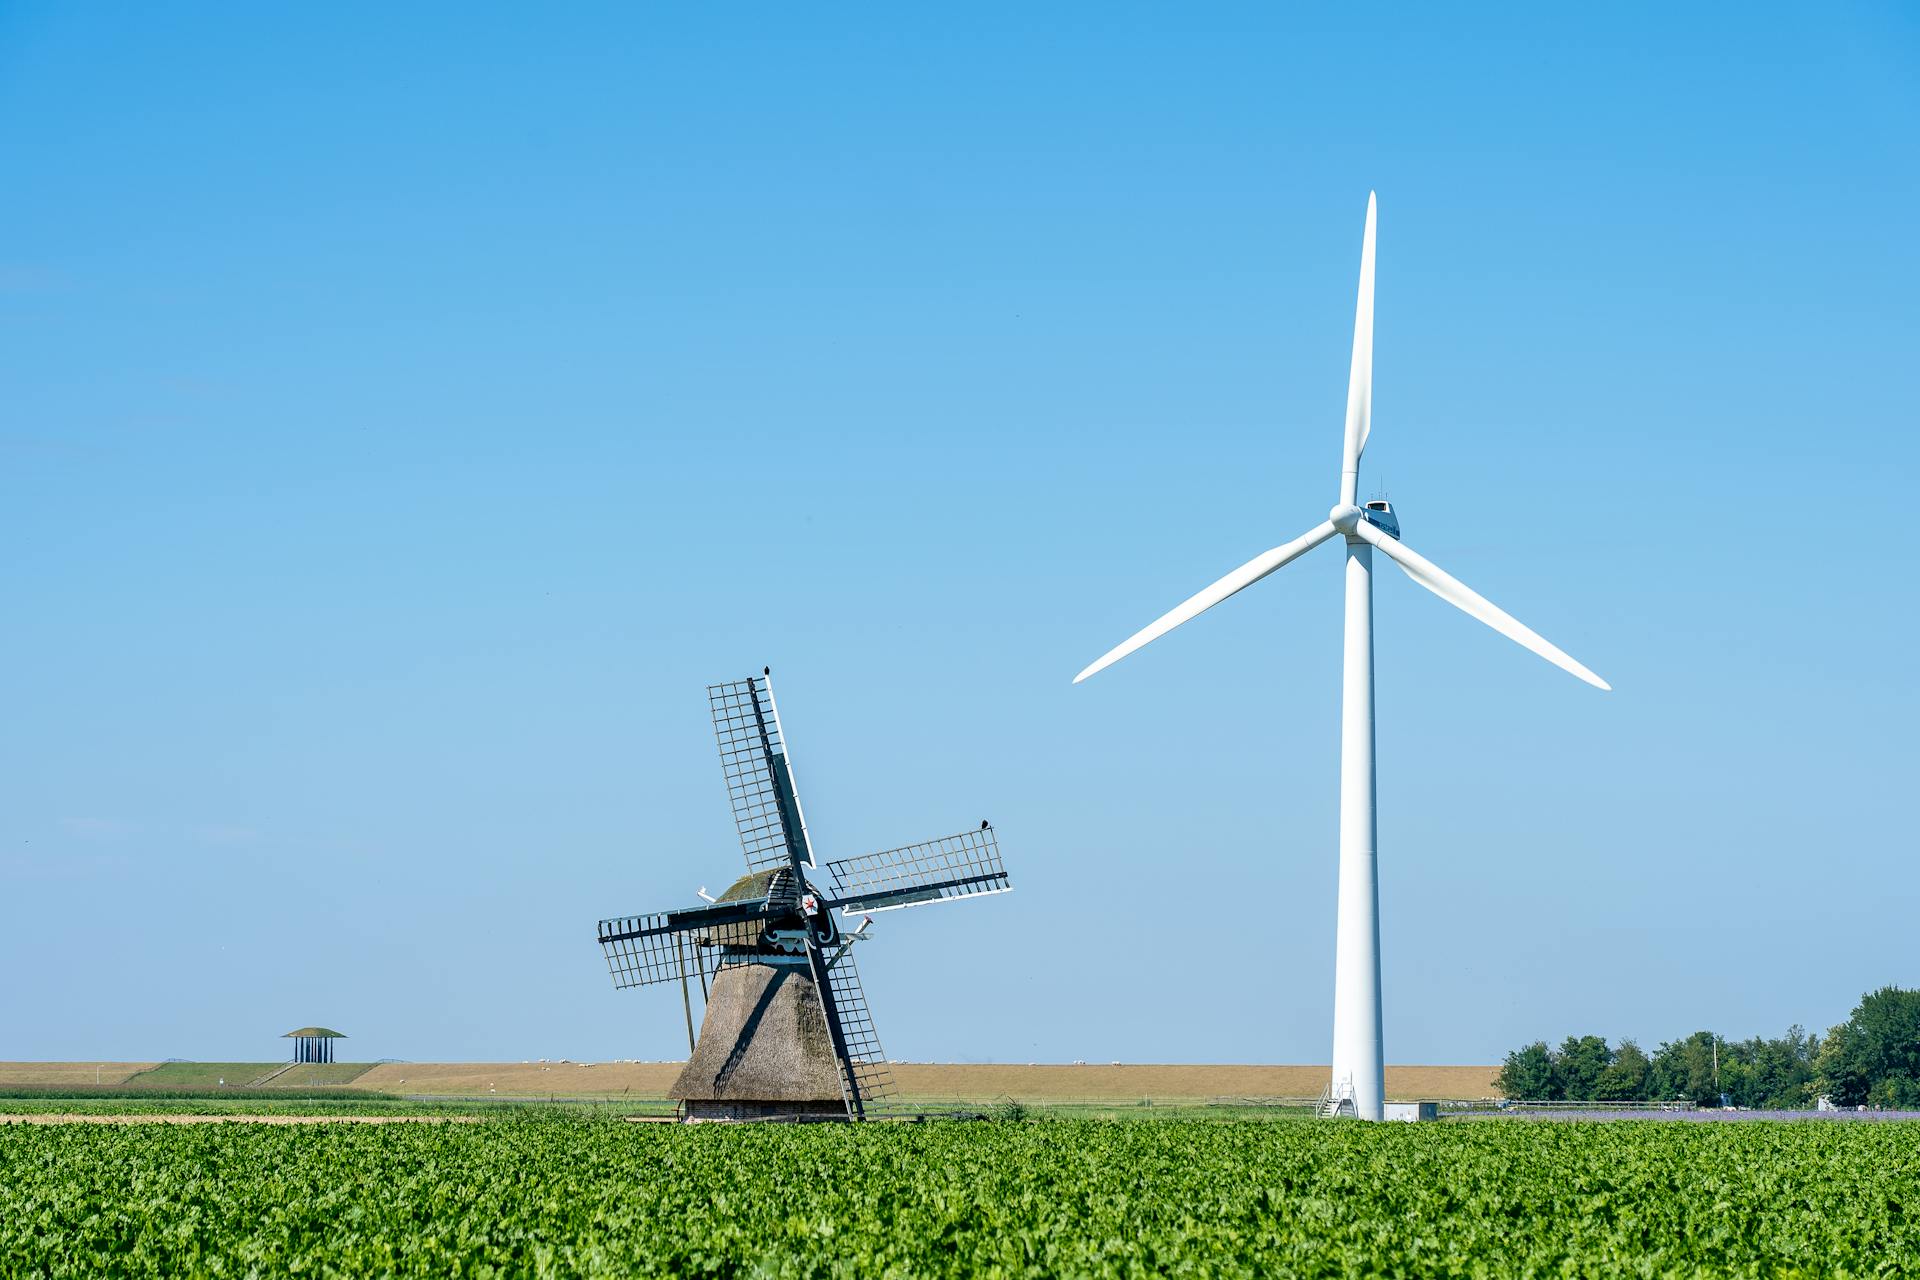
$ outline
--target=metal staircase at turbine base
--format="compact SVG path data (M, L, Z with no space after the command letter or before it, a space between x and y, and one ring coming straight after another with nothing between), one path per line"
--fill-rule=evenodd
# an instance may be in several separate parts
M1318 1118L1357 1117L1357 1107L1352 1094L1351 1080L1341 1082L1337 1089L1332 1082L1322 1091L1316 1103L1315 1113Z

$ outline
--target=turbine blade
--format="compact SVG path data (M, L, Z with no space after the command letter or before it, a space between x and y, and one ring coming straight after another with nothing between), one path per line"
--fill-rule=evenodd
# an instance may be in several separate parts
M1330 522L1323 522L1309 532L1284 545L1271 549L1229 573L1136 633L1080 672L1073 680L1077 684L1277 570L1338 532Z
M1351 506L1355 501L1359 463L1370 433L1371 413L1376 224L1376 198L1370 191L1364 234L1349 382L1342 468L1342 501Z
M1592 686L1609 692L1612 687L1594 672L1410 548L1362 520L1356 525L1356 533L1399 565L1410 578L1436 595L1536 654Z

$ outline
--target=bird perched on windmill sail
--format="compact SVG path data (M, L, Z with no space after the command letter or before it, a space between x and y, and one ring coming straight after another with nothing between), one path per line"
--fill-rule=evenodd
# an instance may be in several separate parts
M1611 689L1598 675L1405 545L1393 506L1382 499L1357 505L1358 468L1371 427L1376 201L1370 193L1364 231L1338 498L1325 520L1301 536L1261 554L1187 600L1102 656L1074 677L1077 684L1337 536L1345 543L1345 626L1342 711L1338 897L1332 1075L1322 1111L1378 1120L1384 1115L1384 1083L1376 845L1375 742L1373 688L1372 555L1377 549L1422 587L1591 686Z
M616 987L680 982L691 1041L689 1061L670 1090L690 1118L860 1119L892 1084L854 963L853 946L868 939L873 913L1011 889L990 823L940 840L816 865L767 669L761 676L709 686L708 694L724 775L749 873L708 904L683 910L602 920L598 932ZM701 1030L693 1041L689 977L698 981L705 1001ZM867 916L857 930L844 928L843 921Z

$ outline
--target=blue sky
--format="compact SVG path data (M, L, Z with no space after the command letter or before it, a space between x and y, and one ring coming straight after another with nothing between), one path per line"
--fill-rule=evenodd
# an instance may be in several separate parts
M1397 577L1378 579L1381 875L1389 1061L1484 1061L1533 1036L1744 1034L1839 1021L1866 987L1920 983L1912 932L1916 559L1905 536L1920 422L1920 21L1904 6L1282 11L1273 6L660 11L343 5L303 10L13 5L0 9L0 252L0 1058L273 1058L287 1026L326 1022L363 1058L669 1057L685 1044L669 994L612 991L592 935L598 917L680 905L739 871L702 686L773 664L815 841L828 854L869 851L995 821L1018 891L973 905L883 916L861 963L889 1052L908 1059L1324 1062L1330 1037L1340 570L1329 547L1079 688L1072 673L1219 573L1310 526L1334 499L1358 246L1367 191L1380 193L1376 406L1362 493L1391 492L1409 542L1609 678L1599 695Z

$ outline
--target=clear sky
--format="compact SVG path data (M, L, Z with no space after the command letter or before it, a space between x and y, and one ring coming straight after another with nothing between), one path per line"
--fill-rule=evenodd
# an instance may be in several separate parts
M1377 578L1381 872L1388 1061L1487 1061L1533 1036L1746 1034L1840 1021L1866 987L1919 983L1912 503L1920 421L1920 21L1905 3L1849 5L1281 12L1277 6L814 7L9 5L0 16L0 1058L271 1059L296 1024L345 1029L344 1058L659 1058L685 1051L676 994L612 991L593 933L599 917L688 904L740 873L702 687L773 665L816 845L834 856L996 822L1016 893L881 917L861 963L889 1053L909 1059L1325 1062L1331 1022L1341 570L1329 547L1078 688L1080 667L1218 574L1315 523L1334 499L1360 234L1368 190L1380 194L1376 407L1361 493L1391 492L1409 542L1614 682L1601 695L1386 572Z

